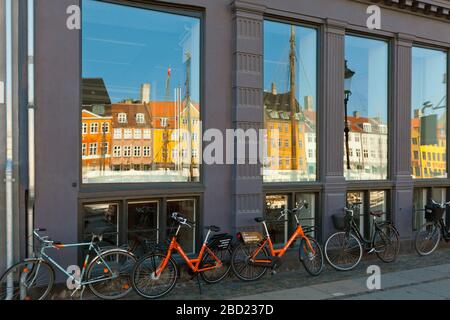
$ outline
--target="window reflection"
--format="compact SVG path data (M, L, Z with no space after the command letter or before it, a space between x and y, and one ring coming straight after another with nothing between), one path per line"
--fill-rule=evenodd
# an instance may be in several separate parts
M315 29L268 21L264 21L264 118L265 128L268 132L267 137L267 159L264 169L264 182L297 181L316 181L316 117L317 33Z
M267 221L267 225L273 244L284 244L288 238L288 234L289 216L285 216L285 217L279 220L277 219L281 216L281 211L288 208L288 195L270 195L266 197L266 209L265 214Z
M196 199L177 200L167 200L167 216L168 235L170 236L174 234L178 225L171 217L172 213L176 212L182 214L188 221L196 223ZM195 252L195 240L196 228L195 223L192 229L183 225L178 236L178 242L183 248L186 253L191 253Z
M364 228L365 224L364 222L365 218L364 211L365 213L364 202L364 192L348 192L347 195L347 203L350 205L356 203L360 203L362 204L356 206L353 208L354 212L354 221L359 228L360 232L364 235Z
M119 243L119 212L117 203L99 203L95 204L85 204L83 207L84 211L83 230L83 237L84 241L90 241L93 234L100 235L104 235L100 246L117 246Z
M143 255L150 248L159 242L159 235L158 231L159 225L159 204L156 200L151 202L132 202L128 204L128 243L130 248L133 253L139 256Z
M441 51L415 47L412 49L413 67L412 84L411 147L411 156L412 176L415 178L447 178L446 161L446 126L447 128L446 115L447 57L446 53Z
M199 181L199 156L201 152L201 139L190 139L194 135L201 138L200 116L200 21L196 18L90 0L83 0L83 27L82 35L83 57L82 139L83 147L90 152L82 155L83 183L170 182L186 182Z
M348 101L347 118L349 130L349 145L350 171L347 167L347 158L345 153L345 176L347 180L372 180L387 179L388 161L388 44L384 41L352 36L345 36L345 53L348 69L354 72L351 83L351 94Z

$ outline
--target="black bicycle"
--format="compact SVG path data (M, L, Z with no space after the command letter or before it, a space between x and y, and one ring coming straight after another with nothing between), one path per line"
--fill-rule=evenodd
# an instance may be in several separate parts
M450 201L443 203L439 203L431 199L430 203L425 206L425 218L427 222L420 228L416 235L415 244L415 248L419 255L424 256L428 255L435 251L442 237L446 242L450 242L450 234L444 221L443 217L447 207L450 206Z
M365 239L354 220L354 210L362 203L358 202L350 205L344 209L345 214L333 215L333 221L336 229L341 230L331 235L325 243L325 255L327 260L331 266L338 270L345 271L352 270L358 265L362 258L363 250L369 253L375 252L380 259L384 262L393 262L398 255L400 246L399 243L399 233L395 227L389 222L380 222L376 219L386 214L381 211L369 212L373 218L372 231L372 235L371 239Z

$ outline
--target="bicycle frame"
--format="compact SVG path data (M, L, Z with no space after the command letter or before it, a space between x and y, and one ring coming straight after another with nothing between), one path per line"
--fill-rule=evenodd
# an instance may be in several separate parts
M271 263L272 261L270 260L256 259L256 257L263 248L268 244L271 256L281 258L285 254L288 249L297 238L301 238L305 240L310 250L315 254L315 251L310 242L308 238L305 234L301 225L297 221L297 227L295 231L285 245L280 249L274 249L273 243L265 221L262 222L266 233L266 237L264 238L255 252L252 254L251 259L254 263Z
M114 274L111 268L107 262L101 257L101 253L100 248L92 241L88 243L61 244L48 245L41 248L39 257L37 259L47 261L54 266L63 273L70 279L74 281L77 287L79 287L99 282L102 282L108 279L114 279ZM75 248L77 247L89 247L87 255L86 255L82 266L82 270L79 279L75 278L74 275L68 272L45 252L48 249L56 249L58 250L66 248ZM109 278L96 279L89 281L83 281L85 275L89 260L91 251L95 252L96 256L99 256L101 260L104 264L106 269L108 269L107 273L113 275Z
M190 259L185 252L178 242L177 237L181 227L179 225L177 231L175 235L172 239L165 258L161 263L160 268L159 266L155 273L159 277L166 267L171 257L173 251L178 252L191 270L196 273L207 271L219 268L222 266L222 262L213 252L207 245L208 240L211 234L211 230L209 230L199 253L197 257L193 259ZM204 268L200 268L200 264L205 253L206 252L215 260L217 264L213 266Z
M373 220L373 224L371 230L371 239L365 239L355 221L354 222L353 212L351 222L350 229L356 236L361 243L364 244L365 248L372 248L375 236L377 230L381 230L379 226L379 222L376 221L376 217L374 215Z

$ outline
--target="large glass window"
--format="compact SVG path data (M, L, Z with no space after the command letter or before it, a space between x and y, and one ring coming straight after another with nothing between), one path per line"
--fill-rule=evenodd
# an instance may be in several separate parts
M192 17L92 0L83 0L82 53L82 139L84 143L101 145L106 142L112 147L82 156L82 169L83 183L187 182L200 181L199 157L193 155L201 154L201 139L191 139L181 140L184 131L189 138L194 134L201 137L200 114L200 19ZM188 149L184 157L172 150ZM144 150L148 156L142 157L140 150Z
M348 145L344 151L345 176L347 180L372 180L387 179L388 165L388 42L355 36L345 36L345 50L346 68L345 72L346 82L346 99L347 121L346 126L349 130ZM349 165L347 161L347 151L348 153Z
M437 50L413 47L412 52L412 103L411 126L411 162L412 176L415 178L447 178L447 169L446 130L447 126L446 115L446 109L447 101L446 97L447 79L447 56L445 52Z
M264 21L264 121L267 132L267 157L264 168L264 182L279 182L312 181L316 180L317 163L316 128L316 99L317 77L317 33L316 29L269 21Z

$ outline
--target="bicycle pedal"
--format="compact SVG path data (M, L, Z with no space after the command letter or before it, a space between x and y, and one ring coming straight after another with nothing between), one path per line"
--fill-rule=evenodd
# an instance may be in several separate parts
M370 254L376 251L375 248L371 248L368 252Z

